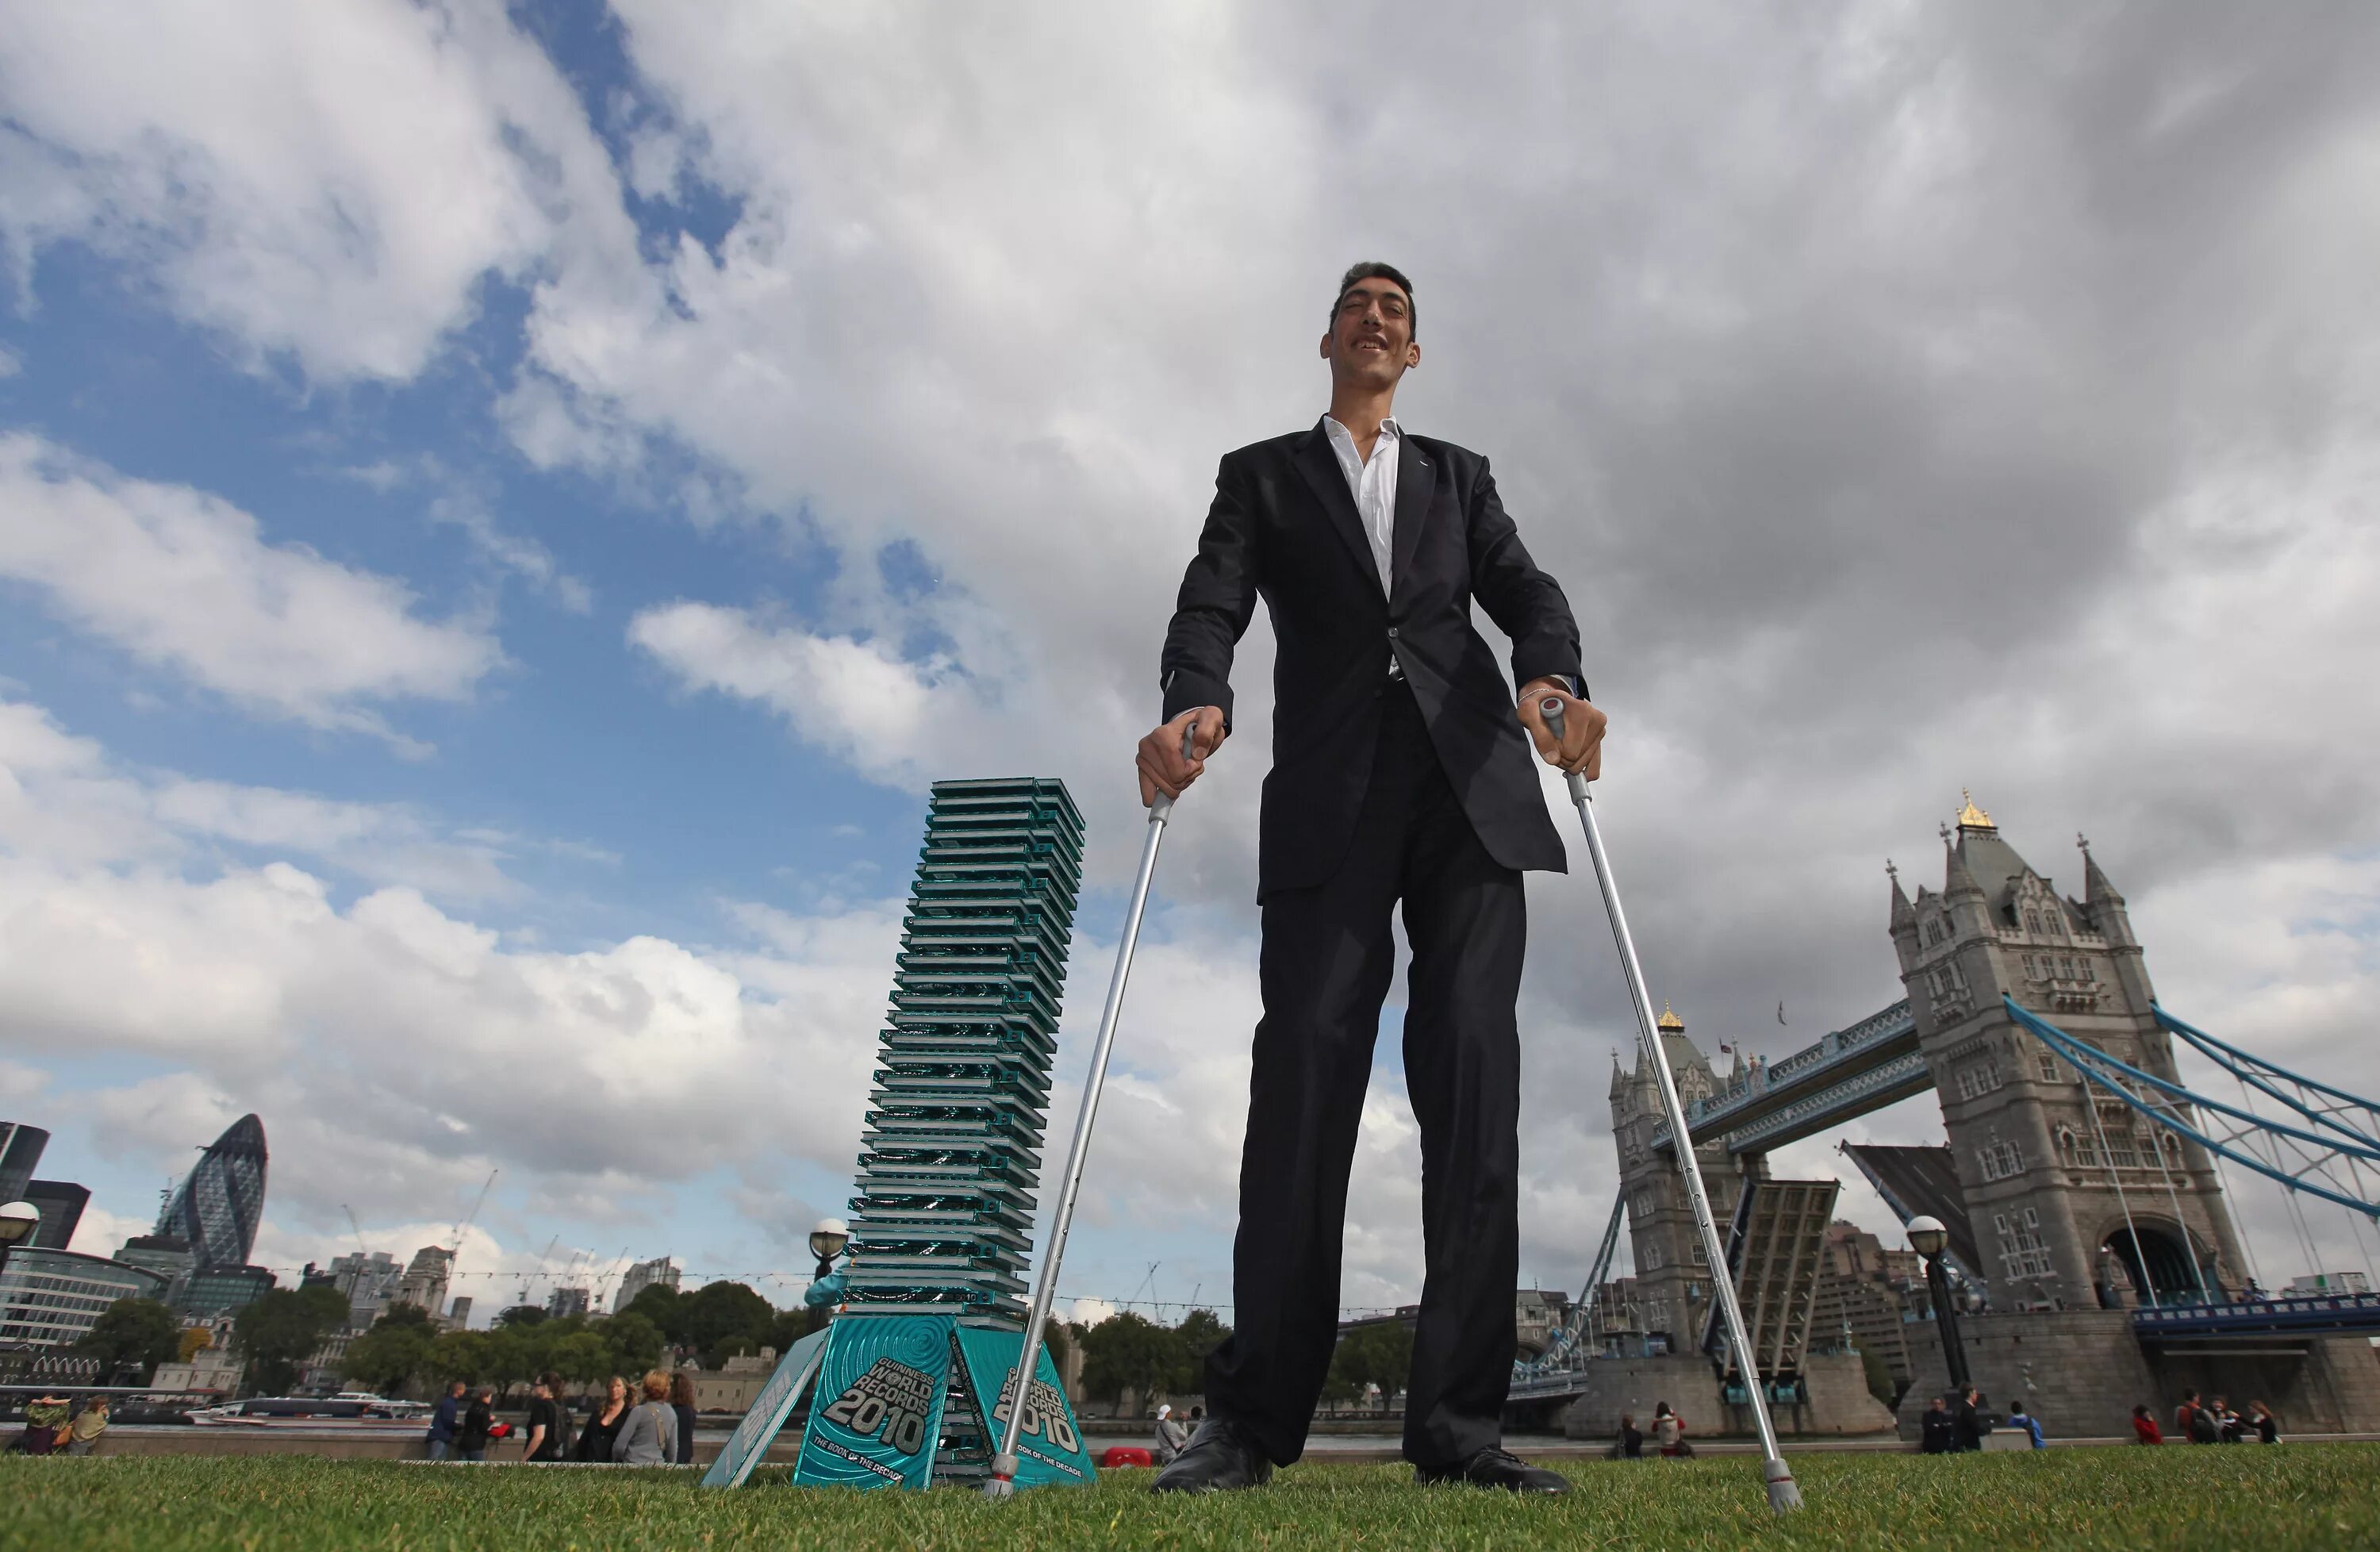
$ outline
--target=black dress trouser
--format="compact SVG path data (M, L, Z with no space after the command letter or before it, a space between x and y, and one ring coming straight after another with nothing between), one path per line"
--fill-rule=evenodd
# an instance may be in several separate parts
M1320 886L1270 893L1262 901L1261 1018L1256 1035L1234 1263L1234 1333L1208 1357L1206 1398L1212 1412L1248 1429L1277 1464L1299 1459L1335 1345L1346 1193L1382 1004L1394 973L1391 912L1401 900L1412 957L1403 1040L1405 1079L1421 1135L1426 1271L1408 1392L1403 1453L1420 1466L1452 1464L1498 1443L1515 1347L1519 1065L1515 1006L1526 940L1522 874L1495 862L1478 840L1444 773L1409 689L1401 682L1385 685L1378 747L1351 846L1337 872Z

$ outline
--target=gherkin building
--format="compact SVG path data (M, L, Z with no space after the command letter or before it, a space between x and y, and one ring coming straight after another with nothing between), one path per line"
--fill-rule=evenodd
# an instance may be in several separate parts
M1021 1328L1039 1158L1085 827L1062 781L1025 778L935 783L858 1161L845 1299L848 1315L952 1313L969 1325Z
M190 1247L192 1270L248 1265L261 1220L266 1183L267 1150L261 1119L252 1112L235 1122L214 1142L170 1195L157 1221L155 1232L185 1240Z

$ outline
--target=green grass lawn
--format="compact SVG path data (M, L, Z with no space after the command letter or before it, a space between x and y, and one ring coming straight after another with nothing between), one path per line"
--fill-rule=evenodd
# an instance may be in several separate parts
M1312 1463L1287 1471L1259 1491L1195 1500L1150 1496L1146 1473L1111 1473L1093 1490L1043 1490L998 1506L954 1488L921 1494L791 1490L782 1473L740 1491L707 1492L688 1474L224 1458L0 1459L0 1547L79 1552L304 1552L352 1548L486 1552L625 1552L643 1548L994 1549L1032 1547L1711 1548L1752 1546L2048 1548L2380 1547L2380 1446L2354 1444L2156 1449L2110 1449L1931 1458L1910 1455L1796 1455L1807 1508L1785 1519L1767 1511L1755 1458L1571 1466L1576 1489L1567 1499L1525 1501L1468 1488L1416 1489L1396 1466Z

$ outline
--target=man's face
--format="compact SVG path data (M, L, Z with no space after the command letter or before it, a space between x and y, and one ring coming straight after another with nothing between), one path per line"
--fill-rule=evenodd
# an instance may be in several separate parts
M1321 342L1320 356L1330 362L1334 382L1377 390L1392 389L1405 370L1418 364L1421 352L1414 340L1410 298L1396 283L1383 277L1367 277L1353 284L1340 298L1330 331Z

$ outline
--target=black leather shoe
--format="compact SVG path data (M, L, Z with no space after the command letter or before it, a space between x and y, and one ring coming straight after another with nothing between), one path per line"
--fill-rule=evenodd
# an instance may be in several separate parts
M1152 1491L1202 1493L1242 1489L1264 1485L1272 1473L1272 1462L1246 1432L1221 1417L1206 1418L1180 1456L1160 1472L1151 1485Z
M1459 1464L1439 1467L1416 1467L1415 1481L1420 1485L1451 1483L1498 1488L1516 1493L1556 1495L1570 1492L1569 1481L1553 1472L1530 1465L1500 1449L1485 1449Z

